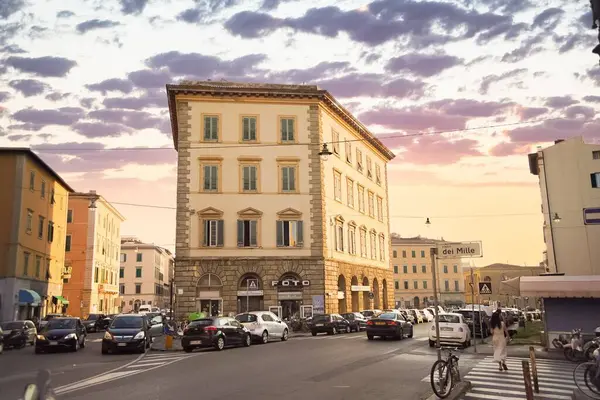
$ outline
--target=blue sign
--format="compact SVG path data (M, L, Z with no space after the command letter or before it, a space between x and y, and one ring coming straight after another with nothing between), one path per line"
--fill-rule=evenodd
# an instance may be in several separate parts
M583 214L584 224L589 225L595 225L600 224L600 208L586 208L588 209L583 209Z

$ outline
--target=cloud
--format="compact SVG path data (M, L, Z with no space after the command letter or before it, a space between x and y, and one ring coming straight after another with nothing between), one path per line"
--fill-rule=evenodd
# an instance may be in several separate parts
M50 86L45 83L38 80L30 79L22 79L20 80L14 80L9 82L9 86L21 93L23 96L28 97L35 96L41 94L45 91L50 89Z
M431 129L442 131L464 129L468 118L463 116L448 115L435 110L431 110L418 107L397 108L383 107L384 108L374 109L360 114L359 118L363 123L379 125L391 129L395 129L409 131L421 131Z
M518 112L521 118L521 120L526 120L535 118L547 113L549 109L545 107L520 107L519 109L518 107Z
M116 21L106 20L92 19L94 20L90 20L77 24L76 27L77 31L83 34L89 31L97 29L102 29L114 27L120 25L120 23Z
M188 78L209 79L213 79L223 77L244 77L245 75L253 73L258 65L267 59L267 56L263 54L250 54L230 60L223 60L215 56L209 56L196 53L183 53L176 51L169 51L171 52L157 54L151 57L146 60L146 65L152 68L165 68L173 75L184 76Z
M433 101L426 106L431 109L436 109L448 115L454 115L474 118L481 117L490 117L501 113L513 108L516 104L512 102L480 101L469 99L443 99L445 100Z
M54 92L45 96L46 99L52 101L59 101L63 100L67 98L72 94L70 93L66 93Z
M24 0L2 0L0 3L0 16L3 19L8 19L12 15L16 13L22 9L25 5Z
M429 77L436 75L445 70L464 63L464 60L454 56L443 54L426 54L412 53L390 59L386 66L386 70L392 73L398 73L406 71L414 74L418 76Z
M68 18L76 15L75 14L75 13L69 10L63 10L58 12L57 11L56 17L59 18Z
M126 15L133 14L138 14L142 13L148 2L148 0L120 0L121 8L121 12Z
M115 123L108 123L99 121L97 122L78 122L72 125L72 129L76 132L87 138L118 137L132 132L131 128Z
M175 18L179 21L183 21L189 23L197 23L203 20L203 15L202 13L199 9L195 8L191 8L183 11L179 13Z
M557 139L568 138L581 135L589 139L596 139L600 138L600 119L582 119L584 118L566 119L548 120L536 125L516 128L508 132L508 136L512 142L534 144L551 142Z
M416 80L414 81L402 78L389 81L388 82L386 76L378 74L367 74L355 73L339 77L320 80L316 82L319 86L329 91L335 96L340 98L357 97L391 97L416 99L425 96L426 83Z
M543 36L547 34L544 33L527 39L522 41L520 46L512 51L504 54L501 60L502 62L511 63L516 63L521 61L533 55L544 51L544 48L540 45L543 41Z
M507 33L512 25L512 17L488 13L480 13L474 10L466 10L450 3L385 0L381 0L370 3L367 11L359 10L344 11L334 6L309 9L303 16L296 18L277 18L265 13L246 11L239 12L225 22L224 27L233 35L248 38L264 37L281 28L286 28L298 32L310 33L333 38L345 33L354 41L373 46L382 44L390 40L402 40L413 46L427 47L470 38L487 34L487 40Z
M151 129L149 128L159 129L167 118L163 117L158 117L155 115L148 112L142 111L111 109L105 109L92 111L88 114L88 117L94 119L107 123L120 124L135 129Z
M120 109L125 109L138 110L149 107L154 107L166 109L167 107L167 98L164 91L149 91L138 97L118 97L106 98L103 100L103 104L106 108L113 109L115 108Z
M31 134L15 134L13 135L9 135L7 138L11 141L20 141L31 138Z
M166 71L156 70L139 70L130 73L127 75L129 79L136 87L141 88L147 89L164 88L166 84L172 80L172 76Z
M9 45L5 46L2 48L0 48L0 53L15 54L19 54L26 53L26 51L22 49L17 45L12 44L14 45Z
M43 127L49 125L59 125L68 126L73 124L79 120L84 116L84 110L76 107L64 107L56 109L46 109L40 110L32 108L23 109L16 112L11 116L15 120L27 124L31 124L34 126ZM40 129L32 129L36 131Z
M10 92L0 91L0 103L3 102L7 101L11 96Z
M356 70L351 64L350 62L333 61L325 61L304 69L291 69L283 71L271 72L269 75L269 79L288 82L301 83L305 82L310 84L318 80L342 73L352 72Z
M564 14L564 10L557 8L550 8L543 11L534 18L532 25L535 28L539 28L550 31L554 30L557 26L560 21L561 16Z
M484 95L488 94L491 85L495 83L515 78L520 78L525 73L529 71L525 68L513 69L515 70L508 71L499 75L488 75L484 77L481 81L479 90L480 94Z
M43 77L64 77L69 73L71 69L78 64L74 61L66 58L49 56L34 58L13 56L7 58L5 61L6 65L10 66L22 72L31 73Z
M6 23L0 24L0 45L4 45L11 39L17 35L18 33L22 31L25 25L19 22L13 23Z
M563 96L554 96L546 98L545 103L546 106L554 109L567 107L574 104L578 103L578 101L574 99L570 96L569 95L565 95Z
M409 163L423 165L431 164L438 165L444 165L453 164L465 157L476 156L482 156L481 151L477 149L479 141L471 139L465 139L451 140L444 136L440 135L429 135L416 138L407 138L402 141L397 138L394 141L394 148L399 145L405 150L396 155L393 163ZM382 142L389 146L388 142L385 138L381 137Z
M85 85L88 90L92 91L96 91L101 92L104 96L110 91L117 91L128 94L133 90L133 85L131 81L123 79L116 78L112 78L100 82L95 84L91 84Z
M584 101L589 102L600 103L600 96L592 95L588 96L585 96L583 99Z
M503 157L518 154L526 154L530 151L530 146L522 143L502 142L490 148L489 153L490 155L496 157Z

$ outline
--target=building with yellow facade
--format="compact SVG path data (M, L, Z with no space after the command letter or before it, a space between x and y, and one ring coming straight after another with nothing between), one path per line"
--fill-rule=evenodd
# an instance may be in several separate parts
M62 296L62 287L64 267L68 194L74 190L37 155L28 148L0 148L0 182L3 188L0 192L0 260L0 321L38 317L43 317L46 313L62 311L68 303Z

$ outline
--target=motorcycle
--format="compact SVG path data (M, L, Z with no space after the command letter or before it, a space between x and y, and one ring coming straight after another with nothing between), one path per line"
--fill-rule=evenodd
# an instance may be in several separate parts
M595 350L600 348L600 327L599 327L595 329L595 333L596 337L590 341L584 344L583 349L584 356L586 360L593 361L594 359L594 352Z
M36 379L36 383L28 384L25 388L22 400L56 400L57 398L55 393L51 386L50 372L47 370L40 370Z
M561 334L558 336L559 337L552 340L552 343L555 348L561 349L570 342L566 335L562 334Z
M583 348L584 342L581 333L581 329L574 329L571 333L570 343L563 345L563 352L566 359L573 362L577 362L585 359Z

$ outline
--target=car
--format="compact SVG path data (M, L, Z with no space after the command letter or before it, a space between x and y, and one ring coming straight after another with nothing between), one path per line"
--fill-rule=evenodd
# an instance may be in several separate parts
M234 318L213 316L194 320L189 323L185 330L181 341L184 352L191 352L195 349L212 347L221 352L226 346L240 346L249 347L252 343L252 339L250 331Z
M107 328L111 321L106 315L102 314L98 314L94 313L95 314L89 314L85 320L82 320L87 332L96 332L104 330Z
M471 344L471 332L469 327L466 323L462 314L458 313L442 313L438 315L439 325L439 336L440 344L459 344L465 348L469 347ZM436 328L435 324L433 324L429 332L429 343L430 347L434 347L437 341Z
M405 337L412 338L413 336L413 326L411 322L409 322L403 314L399 312L391 312L389 313L383 313L367 322L367 326L366 331L368 340L372 340L376 337L386 338L389 337L401 339Z
M14 321L4 322L1 324L3 332L3 346L7 348L22 348L29 344L34 345L36 338L37 330L33 322L29 320L20 320Z
M423 309L418 311L420 312L420 313L423 317L424 322L433 322L435 319L434 315L427 309Z
M415 318L409 310L405 309L398 309L397 312L398 312L404 315L405 319L412 323L413 325L416 323L416 319ZM390 311L392 312L396 311L395 310Z
M343 318L347 320L350 323L351 331L358 332L362 330L366 329L367 322L367 318L360 313L356 312L349 313L345 313L341 314Z
M377 315L381 314L382 311L377 309L374 309L370 310L364 310L360 312L365 318L370 319L377 316Z
M415 323L417 323L417 324L425 322L423 316L418 309L408 309L409 313L415 318Z
M38 333L35 343L35 353L38 354L49 351L58 350L65 350L77 351L81 348L85 348L87 332L81 320L77 317L55 317L50 320Z
M334 335L343 332L350 333L351 331L350 323L339 314L322 314L314 316L310 324L310 328L312 336L315 336L319 333L326 333L329 335Z
M461 309L455 312L462 315L466 324L468 325L473 337L480 337L485 338L490 335L489 317L486 310L481 310L475 309L469 308L471 309ZM474 315L475 321L473 318Z
M136 351L143 354L150 346L152 338L150 330L151 326L147 318L141 314L122 314L115 317L107 328L102 340L101 352L103 355L111 353L115 353L123 351Z
M287 325L278 317L274 313L267 311L252 311L250 312L239 314L234 318L250 331L253 340L264 344L269 342L271 338L279 339L282 341L287 341L289 336L289 330Z
M59 317L65 316L64 314L58 313L49 313L41 320L39 322L38 330L41 330L48 322L49 321L54 318Z

